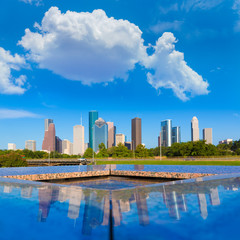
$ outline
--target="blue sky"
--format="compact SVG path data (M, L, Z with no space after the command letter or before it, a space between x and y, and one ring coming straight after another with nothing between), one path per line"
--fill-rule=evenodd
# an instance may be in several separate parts
M25 140L32 139L37 140L37 148L40 150L44 134L44 118L54 118L57 135L63 139L72 140L72 126L79 124L82 113L86 143L88 139L88 110L98 110L100 117L107 121L113 121L117 127L117 132L126 134L130 141L131 133L131 118L142 117L143 141L147 147L156 147L160 126L160 121L172 118L174 126L181 125L182 141L190 141L190 123L193 116L198 116L201 137L203 128L212 126L214 145L220 140L228 138L239 139L240 127L239 87L240 33L240 0L226 1L188 0L182 1L150 0L84 0L80 1L70 0L66 1L36 0L1 0L0 6L0 149L6 149L8 141L16 143L18 148L23 148Z

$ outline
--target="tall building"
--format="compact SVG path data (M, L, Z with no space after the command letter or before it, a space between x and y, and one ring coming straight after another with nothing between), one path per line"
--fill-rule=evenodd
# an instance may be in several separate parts
M203 131L203 140L207 141L206 142L206 144L212 144L212 128L204 128Z
M69 140L65 139L62 141L62 153L65 154L72 155L73 153L73 145Z
M95 122L98 118L98 112L96 111L90 111L89 114L89 147L93 149L93 129Z
M73 154L76 155L83 155L84 153L85 148L84 145L84 126L80 125L77 125L73 127Z
M114 146L115 146L115 130L114 123L112 122L107 122L108 128L108 145L105 147L110 148Z
M119 143L123 144L124 146L125 140L125 135L123 134L116 134L116 145L117 147Z
M132 130L131 128L132 138L132 150L134 150L135 151L137 146L141 144L142 144L142 135L141 122L141 118L134 118L131 123L133 124L131 126Z
M172 120L168 120L170 119L163 121L161 123L161 145L165 147L170 147L172 143Z
M191 121L191 141L199 141L199 125L197 117L194 116Z
M25 142L25 149L31 150L31 151L35 152L36 150L36 141L34 140L28 140L26 141Z
M62 153L62 141L57 135L55 138L55 150L60 153Z
M45 131L44 139L42 145L42 150L49 152L52 152L56 150L55 135L55 127L54 123L50 123L48 127L48 129L49 130Z
M181 141L181 137L180 128L178 125L177 127L173 127L172 130L172 144L175 143L180 143Z
M104 143L104 144L107 148L108 138L108 126L105 121L101 118L100 118L96 120L95 123L93 127L93 148L94 152L97 152L99 149L99 144Z
M8 150L16 150L16 144L14 143L8 143Z
M45 131L48 131L49 125L54 122L53 121L52 119L45 119Z

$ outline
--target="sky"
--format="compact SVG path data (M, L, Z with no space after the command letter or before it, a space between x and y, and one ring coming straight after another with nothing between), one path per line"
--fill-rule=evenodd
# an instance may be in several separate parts
M205 0L85 0L78 1L74 0L0 0L0 149L7 149L7 143L16 143L18 149L24 148L25 140L37 140L37 149L41 149L44 132L44 118L50 118L54 120L57 136L72 141L74 125L80 124L81 115L85 129L85 142L88 142L88 112L95 109L105 121L114 121L118 132L126 135L129 142L131 138L131 118L142 117L142 139L148 148L157 146L157 138L159 134L161 120L172 119L173 126L181 126L182 141L191 141L191 120L194 115L198 117L201 139L203 128L213 128L213 143L229 138L236 140L240 139L240 100L239 96L240 80L240 0L217 0L213 1Z

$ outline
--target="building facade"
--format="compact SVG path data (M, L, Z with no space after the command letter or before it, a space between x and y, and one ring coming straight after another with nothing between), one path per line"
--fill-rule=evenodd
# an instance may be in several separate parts
M26 141L25 142L25 149L31 150L31 151L35 152L36 150L36 141L34 140L28 140Z
M80 125L77 125L73 127L73 154L76 155L83 155L84 153L85 148L84 147L84 126Z
M45 119L45 131L48 131L49 126L52 122L53 124L53 119Z
M14 143L8 143L8 150L15 150L13 151L18 150L16 148L16 144Z
M181 141L181 135L180 128L178 125L177 127L173 127L172 130L172 144L175 143L180 143Z
M96 111L90 111L89 114L89 147L93 149L93 128L95 124L95 122L98 118L98 112Z
M172 120L168 120L170 119L163 121L161 123L161 145L165 147L170 147L172 143Z
M116 127L115 129L114 124L113 122L107 122L108 128L108 145L105 147L110 148L114 146L115 146L115 136L116 138L115 134L115 131Z
M219 144L229 144L233 142L233 139L225 139L227 140L223 140L219 141Z
M124 146L125 140L125 135L123 134L116 134L116 145L117 147L119 143L123 144Z
M191 121L191 141L199 141L199 123L197 117L194 116Z
M55 148L57 152L62 153L62 141L57 135L55 138Z
M212 136L212 128L204 128L203 131L203 140L207 141L206 142L206 144L212 144L213 143Z
M141 118L135 118L133 119L132 120L131 125L132 141L132 150L134 150L135 151L137 146L141 144L142 144L142 135L141 122Z
M65 154L72 155L73 153L73 145L69 140L65 139L62 141L62 153Z
M48 127L48 129L49 130L45 131L44 139L42 145L42 150L49 152L57 151L56 150L56 146L55 131L55 127L54 123L50 123Z
M96 120L94 125L93 128L93 148L94 152L97 152L99 149L99 144L103 143L107 148L108 140L108 126L106 122L101 118L100 118Z

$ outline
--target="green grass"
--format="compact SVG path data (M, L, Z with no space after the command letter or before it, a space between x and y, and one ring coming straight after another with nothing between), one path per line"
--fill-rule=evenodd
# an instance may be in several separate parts
M96 161L97 165L112 164L128 164L151 165L210 165L229 166L240 166L240 161L198 161L185 161L177 160L179 161L169 160L160 160L162 161L156 160L125 160L120 160L104 161L98 160Z

